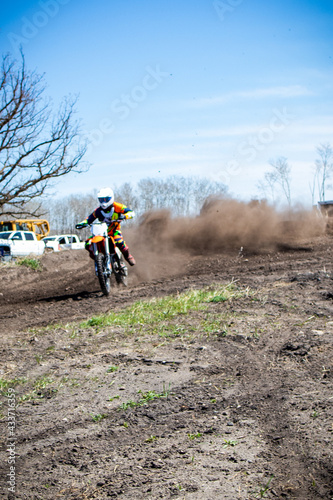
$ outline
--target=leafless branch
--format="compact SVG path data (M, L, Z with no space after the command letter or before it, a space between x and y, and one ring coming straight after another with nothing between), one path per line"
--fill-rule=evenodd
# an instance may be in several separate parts
M57 115L53 115L51 102L43 97L45 90L44 76L26 70L24 57L21 53L22 59L20 63L11 60L8 55L3 57L0 80L0 214L15 215L26 213L26 205L32 200L43 195L54 180L71 172L82 172L88 167L81 162L86 150L86 145L80 141L79 124L74 117L75 112L76 98L66 98L61 105ZM36 216L37 209L31 215Z

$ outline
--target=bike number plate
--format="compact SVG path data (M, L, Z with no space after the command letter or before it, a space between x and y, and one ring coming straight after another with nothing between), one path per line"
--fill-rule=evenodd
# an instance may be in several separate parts
M107 236L107 225L103 223L101 224L93 224L91 227L91 232L93 236Z

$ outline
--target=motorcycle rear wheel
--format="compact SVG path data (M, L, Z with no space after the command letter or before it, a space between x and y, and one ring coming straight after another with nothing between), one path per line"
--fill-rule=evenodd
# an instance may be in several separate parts
M106 259L106 257L101 254L99 254L95 256L95 260L97 269L97 274L99 281L100 286L102 291L104 295L108 296L110 292L111 286L111 282L110 275L107 274Z
M122 284L127 287L128 285L127 278L127 274L124 273L123 270L121 270L117 273L116 280L118 284Z
M127 268L122 257L123 256L116 255L113 262L113 267L117 284L123 284L123 286L127 286L128 285L127 280L128 273Z

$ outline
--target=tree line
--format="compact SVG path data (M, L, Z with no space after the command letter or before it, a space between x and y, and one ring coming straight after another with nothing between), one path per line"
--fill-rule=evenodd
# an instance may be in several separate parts
M271 200L275 205L279 200L284 199L290 208L292 203L291 186L291 167L286 157L281 156L276 159L269 162L271 169L265 172L264 177L258 184L258 189L265 198ZM319 145L316 149L317 157L314 164L313 171L313 178L309 185L311 196L312 205L316 204L315 196L317 193L320 202L325 201L327 189L333 187L329 182L333 175L333 149L330 143L328 142Z
M153 210L168 209L173 216L186 216L198 214L206 199L211 196L222 197L227 195L227 187L222 183L194 176L188 177L173 175L165 179L147 178L141 180L134 187L131 183L126 182L118 186L111 186L114 190L115 200L124 204L135 211L138 219L143 213ZM97 189L87 194L77 194L50 200L40 205L41 214L49 221L52 233L76 233L75 224L84 219L98 206Z

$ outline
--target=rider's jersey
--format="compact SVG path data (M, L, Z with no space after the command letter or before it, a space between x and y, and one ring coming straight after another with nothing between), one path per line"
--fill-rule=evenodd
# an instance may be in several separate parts
M107 223L108 227L108 234L112 237L116 230L120 231L120 221L118 221L118 214L126 214L126 219L130 219L134 217L134 212L123 204L114 201L113 206L109 212L104 211L101 207L96 208L88 217L85 221L90 224L97 219L101 222Z

